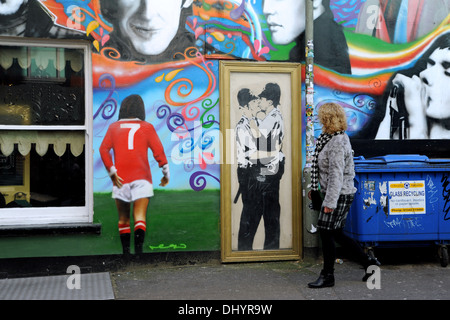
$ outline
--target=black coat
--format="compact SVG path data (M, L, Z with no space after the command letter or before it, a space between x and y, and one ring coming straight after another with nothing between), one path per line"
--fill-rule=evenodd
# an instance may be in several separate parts
M342 26L337 24L331 11L328 10L314 20L314 37L313 41L314 45L314 64L345 74L351 74L351 68L347 43ZM305 62L305 31L296 40L297 44L290 52L290 61L295 62Z

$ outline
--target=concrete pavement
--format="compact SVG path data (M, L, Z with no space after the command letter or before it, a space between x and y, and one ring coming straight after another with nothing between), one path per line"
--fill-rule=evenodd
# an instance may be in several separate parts
M302 262L296 261L229 264L221 264L218 259L213 258L200 262L177 263L160 261L152 263L142 262L126 264L110 274L116 299L125 300L228 300L445 300L450 299L450 268L441 266L435 255L425 250L412 249L409 251L405 250L389 251L377 256L383 264L379 270L379 276L372 278L368 286L362 281L363 271L359 265L343 256L343 264L336 264L335 272L336 284L333 288L309 289L306 284L316 279L322 267L320 258L306 257Z
M343 252L338 254L344 263L335 265L336 284L333 288L313 289L307 288L307 283L316 280L322 266L321 256L309 254L301 261L288 261L221 264L219 252L200 252L192 253L174 252L145 254L141 260L124 263L119 256L65 257L0 260L0 285L10 283L2 280L24 277L42 277L43 282L47 276L62 275L69 277L68 266L79 266L83 287L87 278L83 274L106 272L115 300L153 300L153 305L157 306L164 301L175 302L175 306L186 305L185 301L201 303L240 303L239 300L256 302L314 300L450 300L450 267L442 267L437 256L437 250L430 248L406 248L404 249L376 249L375 254L382 264L375 277L367 284L361 281L364 273L360 266L353 261L352 257ZM66 279L61 287L66 289ZM22 290L26 290L27 286L23 286Z

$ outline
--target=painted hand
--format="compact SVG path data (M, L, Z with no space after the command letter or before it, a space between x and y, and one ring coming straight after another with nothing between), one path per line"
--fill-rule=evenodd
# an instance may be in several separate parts
M163 177L161 180L160 184L158 185L163 187L166 186L169 182L169 178L167 177Z
M113 183L113 185L119 188L120 188L124 185L122 183L123 179L119 176L118 177L117 173L115 173L111 175L111 179Z

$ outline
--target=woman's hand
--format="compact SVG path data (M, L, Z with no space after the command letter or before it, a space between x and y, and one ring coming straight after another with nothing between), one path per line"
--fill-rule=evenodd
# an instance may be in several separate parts
M324 213L332 213L334 209L332 209L328 207L324 206L323 209Z

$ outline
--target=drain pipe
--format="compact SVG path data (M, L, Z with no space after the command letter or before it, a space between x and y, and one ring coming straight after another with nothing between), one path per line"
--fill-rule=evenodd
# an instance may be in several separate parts
M304 78L305 85L306 137L306 163L303 172L303 177L302 181L303 185L303 247L306 249L318 249L319 245L319 239L317 231L315 227L317 222L318 212L311 208L311 200L310 196L311 186L311 173L312 159L315 147L314 128L314 119L313 115L314 109L314 44L313 33L314 29L313 24L314 19L313 14L313 0L305 0L305 79Z

